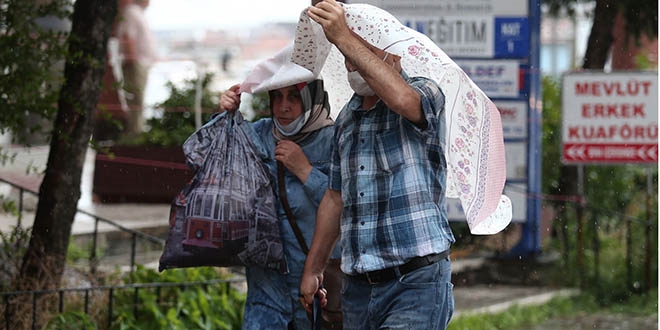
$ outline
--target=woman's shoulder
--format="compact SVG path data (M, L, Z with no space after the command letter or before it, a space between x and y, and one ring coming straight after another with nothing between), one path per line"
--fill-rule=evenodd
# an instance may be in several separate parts
M262 118L252 123L254 128L260 135L264 132L270 132L271 129L272 131L273 123L272 118L268 117L270 118Z

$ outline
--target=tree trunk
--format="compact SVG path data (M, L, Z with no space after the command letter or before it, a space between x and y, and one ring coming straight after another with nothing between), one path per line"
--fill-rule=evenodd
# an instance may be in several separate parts
M72 20L72 29L68 41L69 56L65 66L65 82L60 92L58 103L58 111L54 126L45 176L40 187L38 205L29 245L19 274L15 282L15 288L22 290L38 290L58 287L64 270L71 230L80 194L80 186L82 169L93 126L93 121L106 59L107 43L117 11L117 1L97 0L76 0Z
M583 69L587 69L602 70L607 60L614 40L613 33L613 28L617 12L619 7L616 0L597 0L594 12L594 18L583 62Z
M614 40L613 33L614 20L618 10L617 0L597 0L594 12L594 18L583 62L583 69L598 70L603 70L606 63ZM577 185L583 183L578 183L577 166L573 165L563 165L560 170L560 189L563 194L569 196L574 196L578 194ZM560 209L560 216L566 218L566 205Z
M613 25L618 8L617 4L615 0L597 0L594 12L594 18L583 62L583 69L598 70L603 70L613 43ZM577 165L562 165L560 169L560 190L563 195L570 196L574 196L578 195L578 185L585 184L582 182L578 182L578 169ZM572 206L567 202L562 204L559 210L559 216L565 224L569 216L568 209ZM568 238L566 232L562 232L564 240L564 258L567 260L569 253L567 249ZM581 207L579 200L573 206L576 211ZM582 251L576 251L579 260Z

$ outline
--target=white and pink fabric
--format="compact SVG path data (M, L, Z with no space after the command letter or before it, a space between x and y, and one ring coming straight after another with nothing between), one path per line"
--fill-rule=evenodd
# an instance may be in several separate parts
M506 178L505 154L500 114L495 105L485 94L466 74L463 70L426 36L401 24L394 16L375 6L364 4L343 4L347 24L355 33L374 46L401 57L402 69L410 76L423 76L437 82L445 96L445 114L447 126L445 153L448 165L447 186L447 198L460 198L471 234L495 234L502 230L510 223L512 216L512 207L510 199L502 193ZM308 17L305 10L301 14L297 28L291 61L310 70L314 75L322 74L328 91L333 113L337 113L353 93L347 81L343 55L326 39L321 26Z
M259 62L248 74L244 80L240 84L240 92L244 92L252 94L265 92L297 84L301 82L307 82L319 78L319 75L312 72L294 63L290 60L293 50L293 42L271 57Z

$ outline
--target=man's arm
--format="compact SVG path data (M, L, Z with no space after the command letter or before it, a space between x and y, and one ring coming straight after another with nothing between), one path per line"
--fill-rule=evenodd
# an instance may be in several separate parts
M407 83L393 66L400 70L400 58L396 56L392 59L393 63L387 63L383 61L384 51L380 50L369 44L351 31L346 24L343 7L333 0L326 0L308 9L308 15L322 26L327 39L337 47L351 64L355 66L360 74L379 97L389 108L422 128L427 124L422 110L420 95L411 87ZM383 56L377 56L374 52Z
M339 224L343 206L343 202L339 191L328 189L325 194L317 210L317 216L316 225L311 247L306 259L301 281L300 293L302 294L301 300L306 309L310 311L314 296L319 290L320 285L323 280L323 272L340 234L340 228ZM325 292L321 290L321 304L324 305L327 301L325 298Z

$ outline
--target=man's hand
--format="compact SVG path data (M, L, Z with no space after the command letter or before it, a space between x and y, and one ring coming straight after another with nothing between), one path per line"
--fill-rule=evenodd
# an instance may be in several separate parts
M220 111L228 111L230 112L235 111L239 108L240 104L240 94L239 92L240 88L240 84L235 84L222 94L220 98L219 103Z
M314 6L308 8L307 12L310 18L317 22L322 26L327 39L332 43L335 44L343 38L351 37L351 32L346 23L345 19L344 10L342 6L334 0L326 0L321 2L320 2Z
M320 284L322 283L323 279L323 274L312 274L308 272L304 272L301 279L300 294L299 298L305 309L308 313L312 313L313 304L314 296L318 295L321 305L321 307L325 307L327 304L327 292L325 288L320 288Z
M297 176L304 185L309 175L312 170L312 167L308 159L298 144L288 140L279 140L275 149L275 159L282 162L286 168Z

